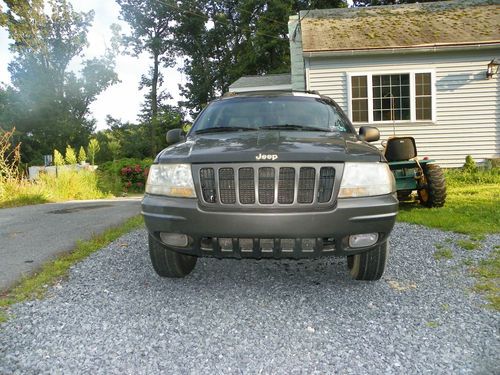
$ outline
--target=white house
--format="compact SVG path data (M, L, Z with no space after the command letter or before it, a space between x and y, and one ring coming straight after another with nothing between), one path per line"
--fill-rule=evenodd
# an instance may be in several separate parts
M291 85L294 90L316 90L333 98L345 111L357 127L367 123L380 128L382 140L394 134L398 136L408 135L415 137L420 156L428 156L437 160L444 167L462 166L466 155L471 155L479 161L489 158L498 158L500 154L500 93L499 74L487 75L488 65L491 73L497 72L500 61L500 0L476 0L440 2L376 7L302 11L299 15L290 17L289 26L291 61Z

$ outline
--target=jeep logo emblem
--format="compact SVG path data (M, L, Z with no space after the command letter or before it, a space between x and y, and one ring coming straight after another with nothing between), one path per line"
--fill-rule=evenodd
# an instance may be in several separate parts
M274 161L274 160L278 159L278 155L274 154L261 154L260 152L260 154L256 156L256 160L270 160Z

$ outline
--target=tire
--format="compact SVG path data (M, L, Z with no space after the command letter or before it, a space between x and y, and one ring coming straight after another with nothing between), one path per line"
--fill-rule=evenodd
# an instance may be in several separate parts
M423 167L423 170L426 183L426 187L418 191L418 195L420 204L426 207L441 207L445 204L446 196L446 186L445 177L443 172L439 165L435 164L428 164Z
M183 254L174 251L162 244L149 234L149 251L152 264L155 271L160 277L175 278L181 278L187 276L194 268L197 261L197 257Z
M352 267L350 271L352 277L356 280L375 281L380 279L384 272L387 259L388 258L389 248L388 242L387 241L371 249L370 251L352 256ZM348 259L348 265L349 263L349 257Z

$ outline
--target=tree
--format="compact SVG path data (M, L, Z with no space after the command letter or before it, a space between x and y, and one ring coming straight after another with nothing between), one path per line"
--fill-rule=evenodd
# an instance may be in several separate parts
M56 148L53 153L54 155L53 162L55 166L61 166L65 164L65 161L63 156Z
M75 151L72 147L68 145L66 148L65 156L65 160L67 164L72 165L77 164L77 157Z
M151 56L152 62L151 68L147 75L144 75L141 81L141 87L148 87L149 91L146 101L150 114L148 121L150 125L151 149L151 155L154 157L157 151L157 146L155 141L158 121L158 110L160 103L160 98L158 91L162 81L160 66L168 67L173 65L174 59L172 52L172 34L171 36L173 18L172 9L176 7L175 2L170 0L156 1L158 0L116 0L121 8L121 16L130 26L132 30L131 34L123 37L123 42L127 49L133 55L137 56L146 51Z
M80 162L82 164L86 162L87 158L86 152L85 151L83 147L84 146L80 146L80 148L78 154L78 162Z
M9 101L11 110L8 119L4 120L16 125L23 142L23 160L28 161L41 160L42 155L51 153L54 148L63 149L67 142L78 147L85 144L94 128L94 120L89 119L89 107L99 93L118 80L114 70L113 55L111 51L101 58L83 61L81 71L77 74L68 69L70 62L76 57L80 57L87 44L87 33L93 19L93 12L83 13L75 12L68 0L36 0L26 1L4 0L8 7L1 12L0 26L5 26L14 42L10 47L16 58L8 65L13 86L9 92Z
M87 152L89 156L91 163L91 165L94 165L95 161L95 157L96 155L100 150L100 146L98 141L95 138L90 140L87 148Z
M185 56L182 70L188 78L188 82L180 91L186 99L182 104L191 110L194 117L209 101L227 91L230 84L243 75L259 75L271 73L285 73L290 71L288 24L289 16L305 9L346 7L342 0L318 0L314 1L282 0L244 0L240 1L228 0L187 0L179 3L179 7L175 10L176 16L175 40L178 53Z

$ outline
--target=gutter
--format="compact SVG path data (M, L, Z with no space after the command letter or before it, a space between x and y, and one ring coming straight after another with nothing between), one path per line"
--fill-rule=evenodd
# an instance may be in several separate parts
M410 47L373 48L365 49L354 49L330 51L304 51L303 56L308 58L317 57L348 56L377 55L402 54L412 53L433 52L442 52L460 50L475 50L479 49L483 50L498 49L500 48L500 42L494 42L492 43L440 45L430 45Z

